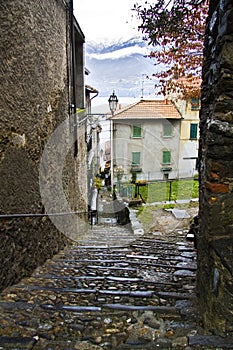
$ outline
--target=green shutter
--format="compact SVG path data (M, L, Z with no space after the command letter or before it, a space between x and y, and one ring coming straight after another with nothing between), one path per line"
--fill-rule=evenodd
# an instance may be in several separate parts
M135 165L140 165L140 152L132 152L132 164Z
M200 106L200 100L197 98L192 98L191 101L191 110L195 110L193 111L199 110Z
M163 151L163 164L170 164L171 162L171 152L169 151Z
M138 138L140 138L142 135L141 130L141 126L137 125L134 125L133 128L133 137Z
M197 139L197 136L198 124L194 123L196 124L191 124L190 127L190 139Z
M172 124L170 123L165 123L163 126L163 136L166 137L171 137L172 135Z

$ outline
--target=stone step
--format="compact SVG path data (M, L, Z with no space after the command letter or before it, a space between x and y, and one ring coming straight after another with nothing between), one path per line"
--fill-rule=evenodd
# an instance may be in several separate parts
M194 294L195 293L188 293L172 292L165 292L161 291L163 292L158 292L158 296L159 296L164 299L174 299L178 300L193 299L195 297Z
M1 294L0 311L0 337L2 349L65 350L79 350L162 349L187 349L189 336L196 332L195 291L195 254L187 243L179 240L178 244L143 236L136 240L131 231L124 227L94 225L79 241L58 254L44 265L36 270L32 276L7 289ZM206 350L205 345L193 345L192 349Z
M198 346L211 347L215 349L220 349L218 348L227 349L233 349L233 337L227 336L219 337L221 336L205 335L196 335L194 336L190 336L189 339L189 344L192 346Z
M102 295L121 296L125 296L142 298L146 298L154 296L152 291L147 291L133 290L135 291L127 290L108 290L81 288L83 289L71 288L55 288L50 286L46 287L40 286L27 286L26 290L24 285L17 285L17 288L21 289L22 291L21 293L25 291L27 292L32 291L44 291L53 292L57 294L63 293L82 294L88 294L93 293ZM20 291L16 291L16 287L13 291L18 293L19 296ZM4 307L4 303L2 303L3 308Z
M37 337L36 339L32 337L24 337L16 336L18 337L10 336L0 336L0 349L8 350L9 349L32 349L36 343L37 341Z

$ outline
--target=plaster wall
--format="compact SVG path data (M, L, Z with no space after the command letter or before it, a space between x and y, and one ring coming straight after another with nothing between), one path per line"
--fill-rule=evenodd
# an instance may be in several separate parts
M199 110L196 111L191 109L191 100L185 101L181 100L179 106L182 116L180 134L180 138L179 161L179 178L188 178L192 177L198 173L197 170L198 146L199 142L198 143L199 137ZM190 128L192 123L198 124L197 139L190 139Z
M153 121L148 120L144 121L136 120L135 121L116 123L114 123L114 154L115 164L118 166L123 166L125 175L130 173L132 162L132 152L140 152L140 166L142 169L142 173L137 174L137 179L156 180L163 179L163 173L160 171L163 166L163 151L168 150L171 152L171 165L172 170L169 175L170 178L176 178L178 174L179 144L180 121L173 121L169 120L172 124L173 129L171 137L163 137L163 120ZM142 138L136 138L132 137L132 126L135 124L140 124L142 128Z
M44 179L50 183L50 189L53 194L54 208L63 210L62 205L58 206L56 197L57 185L55 179L58 173L57 164L61 161L59 152L65 144L70 144L71 148L65 158L61 174L64 195L72 210L86 211L85 190L78 189L80 164L85 157L84 129L81 133L79 153L78 159L73 157L72 140L70 131L72 120L67 119L69 110L70 94L70 70L69 1L57 0L43 0L39 1L25 0L0 1L1 40L0 44L1 58L0 73L1 77L0 96L0 214L43 214L45 210L41 197L39 182L41 156L51 136L60 124L66 120L64 130L58 143L54 149L54 156L51 160L51 168ZM0 265L5 267L0 271L0 289L18 281L22 277L31 273L33 269L55 253L71 240L56 228L48 217L25 217L14 219L0 220Z

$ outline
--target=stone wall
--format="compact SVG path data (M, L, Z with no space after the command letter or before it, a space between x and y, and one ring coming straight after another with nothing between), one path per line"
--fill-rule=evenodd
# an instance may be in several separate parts
M41 178L40 163L43 150L56 129L68 116L70 99L70 58L69 1L59 0L11 0L0 2L1 39L0 44L1 58L0 73L1 77L0 96L0 214L44 214L46 203L42 203L40 186ZM55 253L71 240L53 224L49 218L40 216L0 220L0 290L8 285L18 281L22 277L31 273L33 269ZM66 155L61 174L65 197L71 209L81 211L81 223L85 219L86 203L85 170L85 154L86 146L84 140L85 131L81 129L78 158L74 158L72 149L73 135L69 130L73 128L72 118L64 125L64 133L55 148L55 158L51 159L50 170L42 169L45 183L50 182L50 191L56 194L56 185L53 181L58 170L57 165L60 161L60 148L65 142L72 148ZM53 211L63 210L62 206L57 205L55 195ZM79 187L80 181L85 181L81 191ZM82 180L78 177L82 166Z
M198 292L200 304L200 314L206 330L217 333L233 333L233 208L233 114L233 7L232 0L219 1L214 0L210 2L210 9L205 40L205 58L203 70L202 102L200 126L201 137L200 146L200 230L198 240Z

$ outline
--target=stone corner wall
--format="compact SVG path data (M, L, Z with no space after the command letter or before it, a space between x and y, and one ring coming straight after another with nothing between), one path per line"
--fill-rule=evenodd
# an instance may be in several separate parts
M233 333L233 317L232 313L233 305L233 175L233 52L233 6L231 0L221 1L211 0L206 32L204 56L202 95L202 102L200 122L200 152L199 156L200 188L200 230L198 240L198 265L197 288L199 300L201 318L206 331L219 334Z

